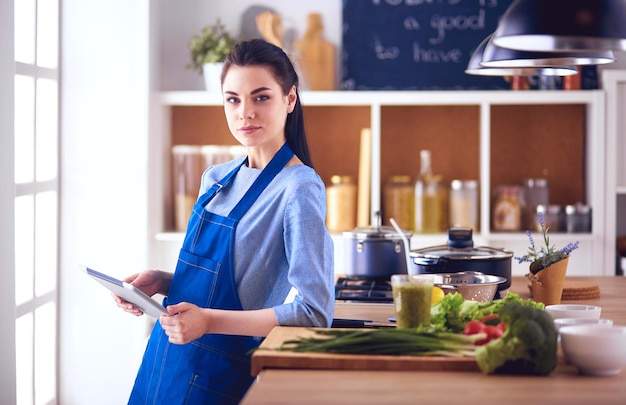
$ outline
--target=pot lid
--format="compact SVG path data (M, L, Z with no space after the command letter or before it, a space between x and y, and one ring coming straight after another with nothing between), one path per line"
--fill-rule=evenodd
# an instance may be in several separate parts
M495 260L509 258L513 257L513 252L502 249L487 247L453 248L452 248L447 245L441 245L409 251L412 258L431 258L435 259L444 258L451 260Z
M342 235L346 238L359 239L401 239L400 235L393 227L385 226L381 226L379 227L357 227L350 231L344 231ZM405 235L408 239L412 236L412 232L404 231Z
M381 225L381 213L378 211L374 212L375 226L369 227L357 227L352 230L343 232L343 236L346 238L359 239L401 239L401 236L393 227ZM409 239L412 235L412 231L404 231L405 236Z
M513 252L502 249L487 247L474 247L472 238L473 230L470 228L450 228L448 232L448 241L446 245L442 245L413 250L409 253L412 258L427 258L434 259L445 258L449 260L495 260L513 257Z

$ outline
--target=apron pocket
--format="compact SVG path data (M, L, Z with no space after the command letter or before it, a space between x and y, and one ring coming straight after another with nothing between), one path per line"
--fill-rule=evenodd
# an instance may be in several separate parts
M250 365L249 361L235 361L231 358L226 358L214 352L208 351L202 355L198 352L199 356L203 357L202 364L210 365L211 370L205 370L204 374L201 370L196 370L190 381L188 391L185 400L185 404L202 404L206 403L217 404L238 404L247 390L252 383L254 378L250 374Z
M205 257L197 256L181 249L176 270L173 277L168 293L167 302L170 305L182 302L188 302L204 308L209 307L214 295L220 267L220 263Z

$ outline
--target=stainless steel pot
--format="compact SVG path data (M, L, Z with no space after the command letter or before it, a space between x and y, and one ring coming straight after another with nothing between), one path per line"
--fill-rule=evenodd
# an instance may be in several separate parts
M373 227L363 227L343 232L344 254L344 266L346 275L374 279L389 279L392 274L407 274L407 268L405 251L401 235L394 228L380 225L380 217L376 217L378 224ZM404 232L407 238L411 238L412 232Z
M473 247L472 228L450 228L448 234L448 244L415 250L411 250L410 255L412 266L410 272L414 274L452 273L463 272L480 272L487 275L491 275L505 278L506 281L498 285L498 291L509 289L511 284L511 260L513 256L513 252L507 250L488 247Z

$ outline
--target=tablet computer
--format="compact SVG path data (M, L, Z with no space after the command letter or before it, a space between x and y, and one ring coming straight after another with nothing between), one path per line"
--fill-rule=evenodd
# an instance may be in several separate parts
M80 267L90 276L118 296L140 308L144 313L157 318L162 314L170 315L169 314L166 309L159 303L134 286L130 284L114 278L110 276L92 269L85 266Z

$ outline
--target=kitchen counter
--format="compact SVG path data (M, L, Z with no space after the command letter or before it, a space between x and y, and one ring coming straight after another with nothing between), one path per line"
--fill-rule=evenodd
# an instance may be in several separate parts
M485 375L479 372L423 371L310 370L266 369L261 372L243 400L241 405L321 404L407 404L458 401L464 404L483 404L498 401L509 404L603 404L622 404L626 395L626 370L613 377L592 377L579 375L575 368L560 358L557 368L550 376L513 376ZM616 325L626 325L626 277L571 277L567 279L596 282L601 288L601 297L597 299L569 301L562 302L598 305L602 307L602 317L612 319ZM334 318L365 319L386 323L389 317L395 315L392 304L362 304L337 302ZM526 279L522 277L513 277L511 291L518 293L523 298L528 298Z

